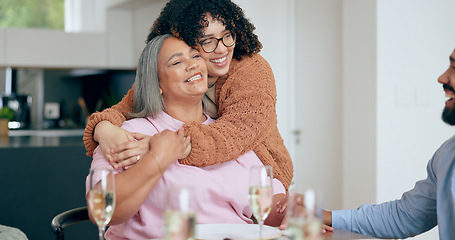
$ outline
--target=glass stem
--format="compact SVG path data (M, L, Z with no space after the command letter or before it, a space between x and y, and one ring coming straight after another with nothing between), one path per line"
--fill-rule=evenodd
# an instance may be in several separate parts
M104 236L102 235L104 235L105 227L103 226L98 226L99 232L99 240L104 240Z
M262 235L263 223L264 225L263 221L259 221L259 239L262 240Z

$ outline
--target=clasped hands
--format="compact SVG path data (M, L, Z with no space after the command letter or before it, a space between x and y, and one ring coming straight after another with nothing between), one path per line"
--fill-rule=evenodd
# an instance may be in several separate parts
M124 129L118 127L106 121L101 121L97 126L94 133L94 140L98 142L100 145L101 150L106 158L115 169L127 168L137 163L141 159L143 155L149 151L165 151L171 154L175 154L175 159L182 159L187 157L191 151L190 137L184 137L184 129L182 128L175 132L168 130L164 130L152 136L134 132L130 132ZM171 151L166 151L167 149Z

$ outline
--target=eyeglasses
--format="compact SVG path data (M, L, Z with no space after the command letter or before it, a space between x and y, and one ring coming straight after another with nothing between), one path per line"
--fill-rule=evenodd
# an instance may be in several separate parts
M235 43L236 37L235 33L226 33L222 38L218 38L212 37L199 42L200 45L203 51L207 53L211 53L211 52L215 51L220 41L222 42L224 46L229 47L233 46Z

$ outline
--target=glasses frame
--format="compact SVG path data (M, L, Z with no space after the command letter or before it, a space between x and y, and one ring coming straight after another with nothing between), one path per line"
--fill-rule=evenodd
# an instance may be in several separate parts
M230 33L233 39L233 43L229 45L226 45L223 39L227 35L225 35L221 38L217 38L213 37L202 40L204 41L199 41L199 45L200 45L202 50L207 53L209 53L214 52L217 48L219 44L220 40L222 42L225 47L229 47L233 46L236 42L236 34L232 32ZM210 39L215 40L217 40L216 45L216 46L213 50L209 51L206 51L203 46L202 43L205 41Z

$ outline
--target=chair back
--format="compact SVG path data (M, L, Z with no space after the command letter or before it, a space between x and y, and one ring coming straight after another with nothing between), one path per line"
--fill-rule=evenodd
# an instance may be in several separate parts
M82 207L78 208L75 208L61 213L55 216L52 220L51 225L51 229L52 231L55 235L57 240L63 240L64 238L64 228L72 224L89 220L88 211L87 212L87 207Z

